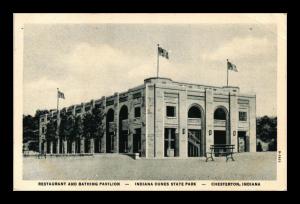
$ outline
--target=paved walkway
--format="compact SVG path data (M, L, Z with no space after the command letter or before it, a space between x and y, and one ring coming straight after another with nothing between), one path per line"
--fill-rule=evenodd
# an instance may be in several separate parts
M45 159L38 159L34 157L24 157L23 163L24 170L23 178L27 180L60 179L66 179L71 180L75 179L92 180L165 180L253 180L274 180L276 177L276 152L260 152L258 153L242 153L234 155L235 161L226 161L225 157L216 158L216 161L205 162L205 158L173 159L146 159L134 160L130 157L124 155L110 154L106 154L82 157L48 157Z

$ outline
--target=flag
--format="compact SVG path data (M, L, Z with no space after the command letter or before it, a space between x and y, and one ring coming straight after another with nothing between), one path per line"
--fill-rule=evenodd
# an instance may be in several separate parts
M66 99L65 98L64 93L59 91L58 89L58 98Z
M167 50L164 49L160 47L158 47L158 54L161 56L167 58L165 59L169 59L169 56Z
M232 63L227 60L227 62L228 70L232 70L233 71L238 72L238 71L235 64Z

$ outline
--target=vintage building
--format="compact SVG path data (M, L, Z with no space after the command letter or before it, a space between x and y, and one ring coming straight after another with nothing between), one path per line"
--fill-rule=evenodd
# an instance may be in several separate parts
M88 141L81 140L77 142L71 143L59 140L50 142L45 140L46 125L50 118L59 118L56 111L53 111L40 117L40 151L59 154L64 153L68 153L72 154L77 153L91 152L106 153L140 153L140 157L151 158L176 157L182 158L204 156L211 144L234 144L237 152L256 152L256 99L255 95L251 95L241 94L239 88L230 86L218 87L176 82L166 78L149 78L144 80L144 84L121 93L116 93L110 96L66 108L67 113L74 115L81 115L95 107L102 107L105 112L104 122L105 126L104 136L98 141L92 139Z

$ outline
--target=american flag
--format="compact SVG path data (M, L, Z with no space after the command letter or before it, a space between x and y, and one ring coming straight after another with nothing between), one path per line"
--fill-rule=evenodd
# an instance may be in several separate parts
M238 71L235 64L232 63L227 60L227 62L228 70L232 70L233 71L238 72Z
M64 93L59 91L58 89L58 98L66 99L65 98Z
M167 58L165 59L169 59L168 51L160 47L158 47L158 54L161 56Z

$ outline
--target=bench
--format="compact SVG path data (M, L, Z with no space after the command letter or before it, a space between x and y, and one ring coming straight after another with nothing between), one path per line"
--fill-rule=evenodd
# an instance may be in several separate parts
M213 162L214 160L213 155L218 156L226 156L226 162L227 162L229 158L233 161L235 161L233 157L234 151L234 146L236 145L219 144L215 145L211 145L210 148L210 152L206 153L206 163L210 158Z

